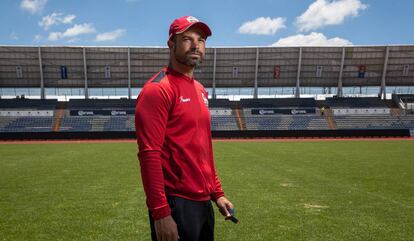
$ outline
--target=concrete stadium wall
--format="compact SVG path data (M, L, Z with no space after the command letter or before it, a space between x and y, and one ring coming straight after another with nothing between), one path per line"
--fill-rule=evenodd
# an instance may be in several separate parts
M261 87L295 87L299 78L300 86L331 87L338 86L339 76L342 69L342 86L380 86L384 69L384 62L386 62L386 74L385 78L387 86L412 86L413 71L407 71L414 63L414 45L403 45L401 46L359 46L337 47L241 47L207 48L205 59L195 72L196 77L207 87L212 87L214 78L216 87L254 87L253 81L257 78L257 84ZM142 87L146 80L156 73L163 67L168 65L169 49L161 47L86 47L61 46L0 46L0 87L40 87L42 76L46 88L84 88L86 78L88 87L113 87L126 88L130 80L132 87Z

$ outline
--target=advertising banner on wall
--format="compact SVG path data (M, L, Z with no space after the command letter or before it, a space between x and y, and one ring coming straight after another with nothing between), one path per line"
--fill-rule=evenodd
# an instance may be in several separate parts
M365 78L366 68L366 66L364 65L359 65L358 68L358 78Z
M16 66L16 77L18 78L22 78L22 66Z
M274 78L276 79L280 79L280 66L278 65L277 64L274 68Z
M134 109L129 109L127 110L71 110L70 113L71 116L93 116L97 115L110 116L119 116L134 115L135 111Z
M234 78L238 78L238 67L236 67L234 66L232 70L232 77Z
M408 76L409 75L410 65L409 64L405 64L403 68L403 76Z
M67 79L68 77L67 71L67 67L65 66L60 66L61 78L62 79Z
M252 115L277 115L281 114L286 115L296 115L311 114L315 114L315 108L293 108L279 109L275 108L273 109L269 109L265 108L267 109L252 109L251 112Z
M110 66L106 65L108 66L105 66L105 77L106 79L110 79L111 77L111 71Z
M321 76L322 78L322 74L323 66L317 66L316 69L316 77L320 78Z

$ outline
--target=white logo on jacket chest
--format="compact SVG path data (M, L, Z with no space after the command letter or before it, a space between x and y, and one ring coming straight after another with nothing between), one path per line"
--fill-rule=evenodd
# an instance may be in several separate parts
M182 96L180 96L179 99L180 99L180 103L184 103L189 102L192 100L189 98L185 98Z

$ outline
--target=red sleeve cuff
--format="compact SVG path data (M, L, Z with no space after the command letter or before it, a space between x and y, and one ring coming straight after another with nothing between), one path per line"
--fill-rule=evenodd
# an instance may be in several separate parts
M212 193L210 197L212 201L216 202L218 198L223 197L221 196L225 196L224 192L221 192L217 193Z
M154 220L158 220L168 216L171 215L171 210L169 206L170 205L168 205L155 209L151 210L151 215Z

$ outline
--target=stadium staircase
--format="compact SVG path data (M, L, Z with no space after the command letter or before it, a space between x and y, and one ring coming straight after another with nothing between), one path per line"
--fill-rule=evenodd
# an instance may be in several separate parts
M390 112L392 116L397 117L401 116L401 110L398 108L390 108Z
M66 106L66 102L58 102L57 106L56 104L56 109L54 115L53 122L53 126L52 131L55 132L59 132L62 119L65 112Z
M106 117L101 116L103 117L96 117L91 120L91 124L92 126L91 131L103 131L104 129L105 123L108 122L108 121L110 117Z
M393 100L385 100L385 103L390 110L390 114L395 117L397 117L401 116L402 113L401 110L397 104L395 104Z
M336 122L334 118L334 116L331 109L330 108L326 108L324 111L324 116L328 124L329 128L329 129L334 130L338 129L337 128Z
M241 107L237 107L233 109L236 116L237 122L237 123L239 130L243 131L246 130L246 125L244 121L242 120L244 120L244 116L243 111L239 108Z

